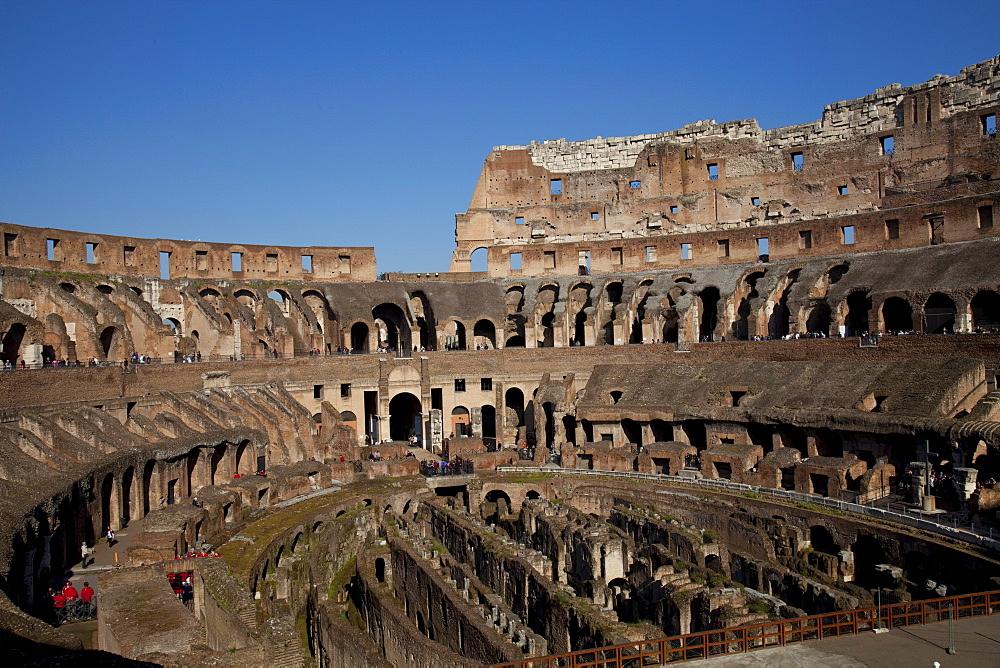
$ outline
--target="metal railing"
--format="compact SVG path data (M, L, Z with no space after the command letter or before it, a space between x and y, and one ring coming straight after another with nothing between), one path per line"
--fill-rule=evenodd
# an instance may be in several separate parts
M907 602L756 624L728 629L702 632L529 659L496 665L492 668L632 668L713 658L763 649L789 646L807 641L838 637L873 631L880 627L889 629L1000 613L1000 590L912 602Z
M605 476L667 482L672 484L744 494L751 493L787 501L807 503L914 527L985 548L1000 550L1000 536L994 539L992 529L987 532L971 527L958 527L956 517L951 525L925 518L920 510L916 515L899 513L885 509L815 495L775 488L757 486L720 479L693 479L661 474L580 469L561 469L545 468L545 472L569 474ZM496 468L497 472L539 473L539 469L534 467L501 466Z
M429 460L421 460L419 467L420 474L429 477L448 475L470 475L474 473L474 462L470 460L455 461L447 462L440 462Z

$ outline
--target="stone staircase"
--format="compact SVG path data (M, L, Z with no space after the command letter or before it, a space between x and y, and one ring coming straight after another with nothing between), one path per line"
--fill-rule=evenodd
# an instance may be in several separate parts
M665 566L660 568L660 581L664 588L674 593L681 593L705 589L705 585L692 581L687 570L681 571L675 570L673 566Z
M989 392L974 406L967 417L970 420L995 420L1000 413L1000 388Z

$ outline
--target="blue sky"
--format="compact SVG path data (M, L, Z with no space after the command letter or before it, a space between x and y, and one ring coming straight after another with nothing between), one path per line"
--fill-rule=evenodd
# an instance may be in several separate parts
M257 244L375 246L380 271L446 271L454 243L454 213L466 210L480 169L492 146L564 137L571 140L666 131L706 117L721 121L755 117L766 128L816 120L826 103L863 96L888 83L915 84L1000 54L995 2L567 2L282 2L0 0L0 221L109 234Z

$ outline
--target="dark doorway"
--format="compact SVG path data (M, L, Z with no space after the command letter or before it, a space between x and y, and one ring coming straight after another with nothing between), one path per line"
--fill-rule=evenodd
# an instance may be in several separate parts
M416 429L420 421L421 403L413 394L403 392L397 395L391 399L389 404L390 422L390 440L407 442L410 436L417 435L419 440L420 436Z

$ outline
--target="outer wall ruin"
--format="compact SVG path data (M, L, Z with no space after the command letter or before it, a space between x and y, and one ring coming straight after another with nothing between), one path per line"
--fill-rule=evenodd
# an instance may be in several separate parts
M998 544L970 528L1000 526L1000 389L1000 242L994 230L1000 159L995 131L1000 58L913 87L888 86L865 98L829 105L816 123L764 131L754 121L704 122L656 135L496 148L488 157L467 214L459 214L452 273L377 276L373 248L289 248L126 238L1 224L0 332L0 521L10 539L0 543L0 634L21 655L73 656L83 645L55 622L45 591L112 527L129 535L120 563L100 576L97 645L105 651L164 665L484 665L586 648L784 618L996 588ZM865 506L896 514L915 508L954 523L953 533L859 512ZM174 596L167 573L191 573L191 608ZM469 273L471 252L486 248L488 272ZM208 549L222 558L186 557Z

